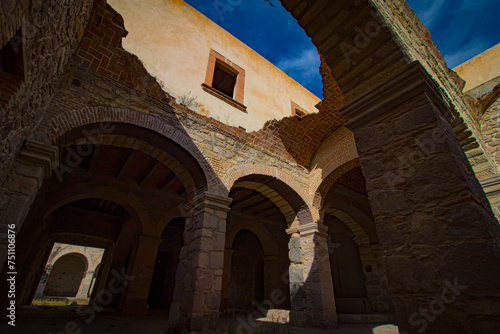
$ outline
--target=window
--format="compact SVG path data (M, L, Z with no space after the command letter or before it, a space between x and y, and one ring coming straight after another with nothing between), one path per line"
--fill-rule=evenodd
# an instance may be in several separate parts
M225 64L221 62L221 61L217 59L215 65L213 80L212 85L213 88L218 90L228 96L232 98L234 97L234 90L237 78L238 73L228 66L224 66Z
M202 84L203 89L207 92L223 100L234 107L246 112L246 108L243 104L245 73L243 69L215 51L211 49L209 59L205 83Z
M16 33L0 50L0 105L7 104L12 96L16 93L24 79L24 63L23 54L22 35L22 31L20 28Z
M291 101L291 114L295 116L295 115L300 116L304 116L309 113L305 110L305 109L301 107L297 104L295 102Z

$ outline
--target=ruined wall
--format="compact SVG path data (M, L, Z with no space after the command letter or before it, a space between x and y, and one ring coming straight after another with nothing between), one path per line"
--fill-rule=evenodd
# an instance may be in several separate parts
M22 48L24 55L24 80L15 93L9 92L8 98L0 106L0 123L2 127L0 131L0 184L8 172L14 157L21 146L25 138L29 137L33 128L41 118L44 111L54 94L58 80L66 69L69 61L85 29L90 12L92 0L79 1L73 0L56 1L52 0L43 2L34 0L12 1L8 0L1 3L0 8L0 37L3 48L12 38L14 46L19 46L22 40ZM0 201L0 212L5 201ZM5 74L0 71L0 78ZM22 33L17 33L21 27Z
M307 170L297 165L280 136L280 130L273 126L263 131L248 133L236 127L232 127L223 123L190 110L173 102L170 97L147 72L138 58L124 50L121 45L121 38L125 33L121 16L102 1L94 3L94 9L88 29L65 77L61 89L52 101L44 119L41 123L37 133L49 135L48 143L57 144L57 136L70 129L89 122L110 121L130 123L145 127L179 132L178 139L183 135L192 147L191 154L200 155L207 163L207 176L211 172L221 179L233 166L253 164L254 171L270 173L274 169L279 169L281 174L289 176L300 188L305 189L308 177ZM266 166L267 170L262 170L261 166ZM295 189L300 193L302 189Z
M474 101L462 93L465 83L455 72L449 69L442 55L432 40L431 34L418 17L406 2L405 0L371 0L395 35L399 42L400 47L408 56L413 61L418 60L440 87L447 99L455 109L457 113L457 117L462 117L467 129L472 132L471 137L476 139L480 152L474 152L472 157L467 153L470 159L479 155L483 155L481 164L474 164L474 171L483 175L489 176L498 174L498 169L494 162L493 157L489 154L482 136L480 130L479 124L476 120L477 112Z
M266 121L274 118L279 119L292 114L291 100L310 113L318 110L314 107L321 100L295 81L264 58L186 3L180 0L170 1L150 0L146 2L137 0L132 1L110 0L109 4L124 17L125 26L129 33L123 41L124 48L141 59L145 67L162 85L164 89L179 100L180 96L192 96L200 105L197 111L233 126L241 126L250 131L259 130ZM210 52L211 48L245 70L243 104L247 107L246 112L238 109L203 90L201 84L205 82Z
M486 146L489 152L494 158L497 164L500 165L500 98L497 97L496 101L493 102L482 117L480 121L481 129L483 134L485 138Z

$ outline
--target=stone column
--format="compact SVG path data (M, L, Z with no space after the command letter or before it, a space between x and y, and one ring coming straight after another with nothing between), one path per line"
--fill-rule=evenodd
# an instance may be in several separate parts
M39 298L43 297L43 293L47 282L49 277L52 270L52 265L47 265L45 269L44 268L44 273L43 273L36 290L34 298Z
M85 299L89 297L88 294L90 286L94 273L94 271L90 271L90 270L85 273L85 274L79 288L76 298L81 299Z
M151 283L158 252L158 248L163 239L156 237L143 235L139 237L135 252L135 256L131 259L131 266L128 275L131 276L128 282L120 301L119 309L121 314L127 316L143 316L148 314L148 307L147 302Z
M403 72L356 101L344 107L341 112L349 121L346 126L354 132L362 170L365 177L368 195L383 253L387 278L394 302L400 333L500 333L500 250L499 246L500 230L498 222L494 217L487 199L449 123L453 116L439 89L419 63L415 61Z
M289 272L291 309L290 316L290 320L293 325L301 327L315 327L331 329L334 328L337 321L333 288L329 258L327 239L326 227L315 223L311 223L286 231L292 234L289 244L289 256L291 262Z
M89 304L93 305L94 303L99 304L99 302L97 299L99 291L102 291L106 289L106 284L108 281L108 277L113 259L113 249L107 248L104 252L95 281L93 290L89 292L91 292Z
M7 226L11 224L15 225L16 233L20 231L22 225L29 211L31 205L35 199L39 188L42 184L44 178L49 177L52 173L53 168L58 165L58 148L54 146L44 144L28 140L25 145L21 150L13 166L9 175L0 187L0 270L4 265L7 254Z
M214 329L218 326L219 310L221 300L222 280L224 261L226 222L227 213L232 199L206 193L195 197L189 207L189 217L186 222L184 234L184 246L181 251L179 264L176 276L176 283L173 302L170 309L170 323L179 325L192 331L204 332L209 328Z

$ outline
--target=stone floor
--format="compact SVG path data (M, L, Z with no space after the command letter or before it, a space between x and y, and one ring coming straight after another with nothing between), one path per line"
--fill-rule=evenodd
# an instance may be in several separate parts
M13 334L19 333L40 334L82 334L86 333L99 334L111 334L115 333L126 334L138 333L143 334L167 334L166 313L161 311L153 311L149 316L140 318L120 317L109 311L92 312L95 311L89 307L78 309L74 306L58 307L44 307L26 306L17 309L16 327L7 326L3 320L0 326L0 333ZM287 324L274 324L267 322L249 321L242 318L224 318L222 322L222 329L213 333L230 334L236 334L238 329L252 329L254 333L291 334L323 334L335 332L337 334L398 334L397 326L376 324L370 325L339 325L339 329L331 330L322 330L295 328L291 327Z

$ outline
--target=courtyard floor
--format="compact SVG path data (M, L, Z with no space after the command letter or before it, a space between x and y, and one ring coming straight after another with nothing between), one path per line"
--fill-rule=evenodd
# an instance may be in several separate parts
M152 311L150 315L138 318L117 316L111 311L94 312L92 308L87 307L79 310L74 306L56 307L47 307L25 306L17 309L15 328L7 325L3 321L0 325L0 333L13 334L19 333L40 334L83 334L87 333L98 334L137 334L167 334L167 317L164 311ZM238 329L253 328L253 333L288 334L321 334L334 332L338 334L397 334L398 330L396 326L388 324L340 324L336 330L322 330L298 328L291 327L287 324L276 324L265 322L257 326L255 321L250 325L238 318L224 318L221 322L221 329L211 333L230 334L236 334Z

